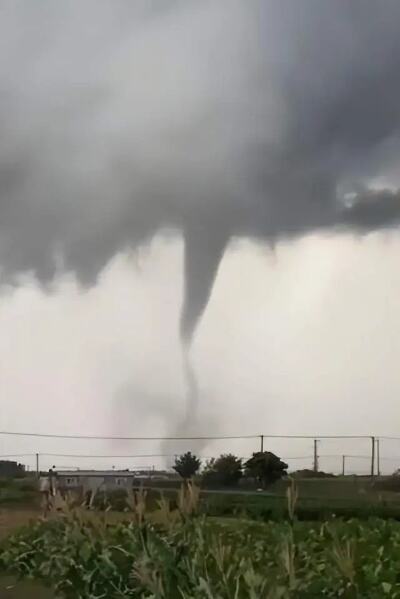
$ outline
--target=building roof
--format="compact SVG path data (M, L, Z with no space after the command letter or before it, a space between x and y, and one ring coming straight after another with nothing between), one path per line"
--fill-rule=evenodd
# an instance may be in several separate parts
M104 470L100 471L94 470L56 470L54 471L58 476L67 477L126 477L136 477L137 475L135 472L131 471Z

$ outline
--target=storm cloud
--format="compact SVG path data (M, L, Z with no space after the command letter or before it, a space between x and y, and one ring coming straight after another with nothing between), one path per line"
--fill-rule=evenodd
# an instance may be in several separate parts
M3 281L15 281L20 273L31 271L43 284L52 280L60 270L73 271L82 282L90 285L113 256L146 243L160 229L184 235L185 245L185 289L181 334L188 341L208 300L225 247L236 237L248 237L272 244L316 230L351 228L361 233L398 224L400 205L398 193L400 102L400 5L397 0L350 0L346 3L323 0L231 0L178 1L68 0L56 3L50 0L2 0L0 7L0 259Z

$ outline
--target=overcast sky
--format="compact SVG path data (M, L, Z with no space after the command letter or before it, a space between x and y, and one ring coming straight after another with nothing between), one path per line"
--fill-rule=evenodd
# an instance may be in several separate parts
M193 360L201 391L201 410L192 433L201 435L302 434L352 434L398 435L400 376L398 365L400 346L400 322L398 316L400 239L397 234L379 234L360 240L348 236L324 238L315 235L295 244L278 247L275 253L245 241L231 247L222 264L209 308L199 329L193 349ZM132 257L121 255L108 265L96 287L82 292L71 278L65 278L48 296L30 281L3 295L0 308L0 372L2 429L46 433L130 436L161 436L168 434L184 408L184 385L177 325L182 294L182 243L177 239L158 237L146 251ZM164 447L155 442L68 441L2 437L0 453L73 453L109 455L176 453L194 444L171 442ZM43 465L86 466L122 466L161 465L163 460L156 458L129 460L84 460L43 457ZM340 454L369 455L369 441L324 441L319 448L322 455ZM258 447L258 440L211 443L203 447L193 446L205 456L228 450L245 456ZM271 442L271 446L285 456L312 456L312 441ZM382 455L400 456L400 443L387 442L382 445ZM349 467L365 472L369 466L367 460L350 460ZM321 468L340 468L340 458L321 460ZM388 461L383 465L389 470L397 464ZM297 463L309 465L311 458Z

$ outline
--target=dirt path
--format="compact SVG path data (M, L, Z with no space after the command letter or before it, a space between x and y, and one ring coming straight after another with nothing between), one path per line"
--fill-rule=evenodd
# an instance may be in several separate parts
M40 517L40 511L31 509L16 509L2 508L0 511L0 541L15 530L26 525Z
M47 589L36 583L25 581L18 583L11 577L0 577L0 599L54 599L54 594Z

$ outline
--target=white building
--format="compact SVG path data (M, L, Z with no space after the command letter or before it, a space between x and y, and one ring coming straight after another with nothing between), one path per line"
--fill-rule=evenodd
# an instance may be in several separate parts
M107 491L119 489L131 489L133 485L134 479L138 477L135 472L129 471L122 471L112 470L108 471L86 470L59 470L54 472L57 480L57 487L61 490L81 490L85 492L90 491L94 494L99 491Z

